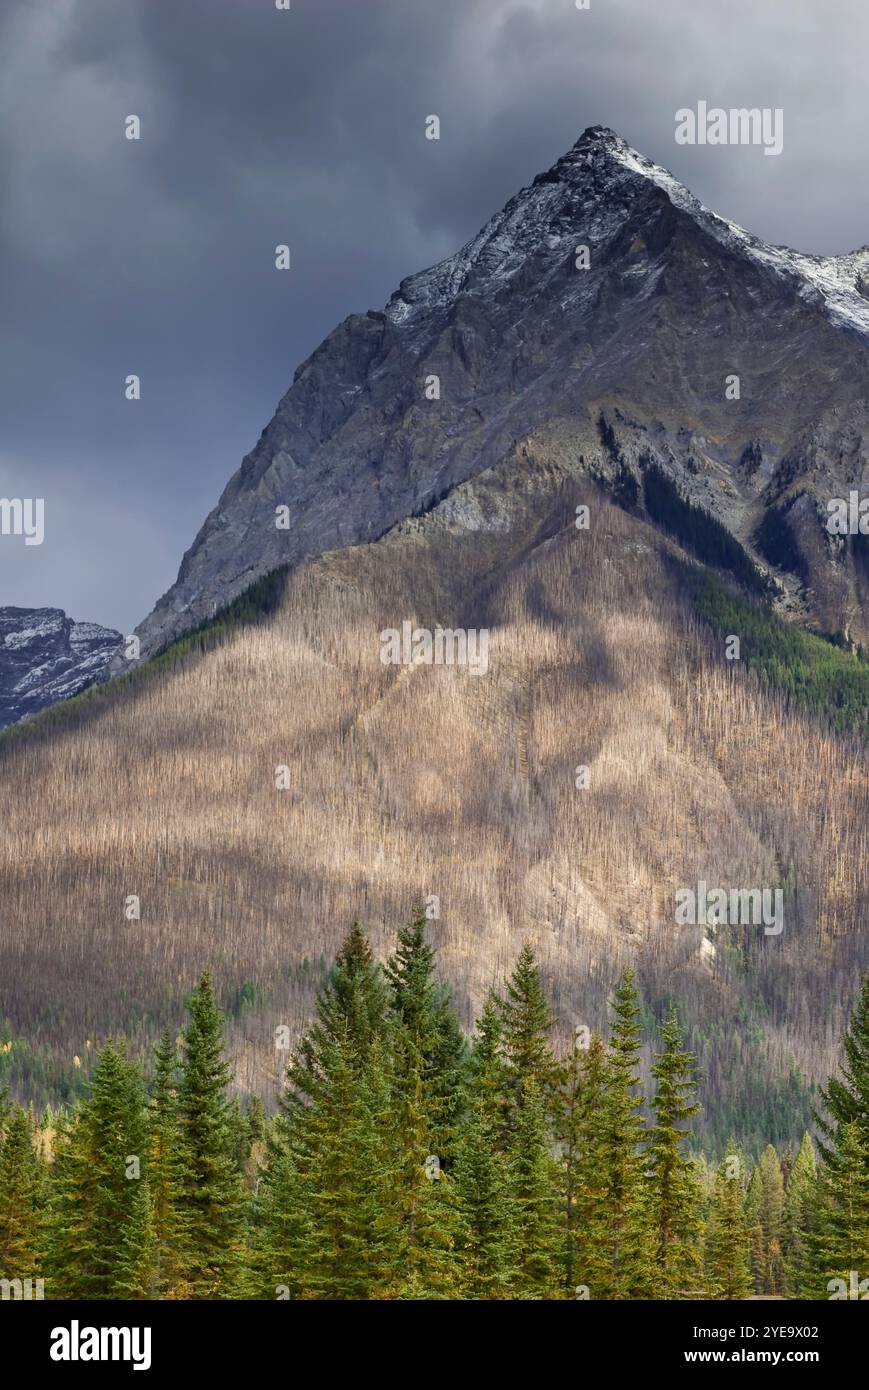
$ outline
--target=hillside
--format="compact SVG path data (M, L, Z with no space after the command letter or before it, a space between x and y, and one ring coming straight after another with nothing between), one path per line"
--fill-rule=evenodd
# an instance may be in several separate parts
M121 1029L143 1043L163 1021L177 1022L191 985L206 962L233 1017L240 1087L272 1097L277 1082L276 1025L302 1026L316 986L353 918L363 919L382 950L414 901L437 895L440 911L430 930L466 1027L528 940L538 954L563 1043L576 1025L602 1023L606 996L626 963L636 964L648 1007L678 1000L704 1072L705 1131L719 1146L731 1131L748 1141L795 1138L809 1119L809 1085L830 1071L866 949L867 777L860 733L834 732L753 662L750 635L741 662L729 662L696 578L706 574L728 618L771 611L721 572L704 571L637 507L625 511L587 477L610 453L593 431L578 440L556 429L524 438L510 457L375 544L329 552L291 572L275 612L201 636L126 682L112 684L0 744L0 784L12 815L0 851L0 891L4 905L0 1006L12 1044L0 1071L25 1093L62 1094L82 1083L93 1041ZM750 928L708 932L674 924L675 892L700 881L784 888L786 929L776 938ZM487 674L460 667L382 665L379 632L404 622L490 628ZM851 678L864 670L853 657L824 645ZM129 894L141 898L141 921L124 919ZM590 506L589 530L573 525L579 503ZM589 787L575 787L577 766L589 767Z

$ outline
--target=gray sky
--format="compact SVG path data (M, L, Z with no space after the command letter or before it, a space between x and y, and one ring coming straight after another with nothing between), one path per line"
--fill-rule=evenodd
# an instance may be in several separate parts
M129 631L174 579L181 556L227 480L263 430L298 364L346 314L381 306L401 279L456 249L520 187L554 162L590 124L610 125L645 154L670 168L708 205L765 238L807 251L835 254L869 242L869 89L865 77L869 8L852 0L593 0L587 12L570 0L293 0L290 13L276 11L271 0L3 0L0 27L0 497L45 497L46 539L40 547L0 535L0 604L49 605ZM674 111L698 103L784 109L784 151L777 159L752 146L676 146ZM290 273L274 270L274 246L285 241L293 249ZM435 112L442 120L441 142L424 140L424 118ZM123 399L127 373L143 379L140 402ZM143 121L140 142L123 138L129 113Z

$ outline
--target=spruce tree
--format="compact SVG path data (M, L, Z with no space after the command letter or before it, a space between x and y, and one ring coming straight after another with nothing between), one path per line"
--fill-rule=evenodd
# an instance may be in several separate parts
M627 970L616 988L612 1003L613 1019L607 1056L606 1085L603 1101L600 1141L604 1200L608 1230L609 1260L604 1289L591 1296L615 1299L639 1299L656 1296L655 1271L653 1265L653 1238L649 1223L645 1186L645 1163L639 1147L644 1142L643 1096L640 1088L639 1061L641 1043L639 998L632 970Z
M707 1235L707 1276L712 1298L724 1300L735 1300L747 1298L752 1288L749 1259L750 1253L750 1235L745 1209L744 1159L736 1146L731 1140L716 1174L712 1205Z
M507 984L506 997L502 1003L502 1045L506 1066L505 1076L511 1110L514 1116L522 1108L525 1085L532 1081L546 1114L551 1114L557 1106L558 1068L549 1040L553 1020L532 948L527 944L522 947L514 970Z
M189 1297L193 1291L186 1277L188 1230L188 1213L183 1203L185 1180L185 1161L178 1090L178 1060L176 1047L170 1031L166 1029L155 1048L155 1067L148 1109L148 1178L151 1197L154 1247L153 1290L155 1297L174 1299Z
M444 1032L440 1015L445 1003L434 976L434 952L425 940L426 918L422 910L416 912L410 925L399 932L397 949L385 968L391 991L391 1042L394 1095L393 1132L396 1159L394 1209L399 1218L400 1258L400 1296L412 1299L454 1297L461 1271L455 1244L459 1233L455 1193L450 1175L436 1144L446 1145L452 1154L456 1136L453 1120L457 1090L463 1084L450 1051L445 1070L441 1048Z
M784 1291L787 1297L797 1297L801 1285L807 1257L806 1235L810 1224L817 1171L815 1151L810 1135L805 1133L799 1151L791 1167L786 1189L783 1218L783 1243Z
M12 1280L37 1278L45 1186L45 1166L35 1146L32 1121L27 1111L16 1105L6 1117L2 1142L0 1146L0 1277Z
M856 1121L840 1123L837 1129L833 1164L825 1162L822 1167L816 1191L816 1208L806 1236L807 1252L802 1293L807 1298L860 1298L869 1293L869 1151L860 1125Z
M752 1175L746 1200L746 1214L751 1234L751 1261L755 1288L758 1293L780 1295L783 1289L784 1189L780 1162L775 1147L767 1145Z
M859 1284L869 1276L869 973L864 978L852 1019L843 1041L843 1058L839 1075L832 1077L821 1095L826 1113L816 1116L821 1133L819 1177L806 1235L807 1254L803 1282L804 1297L828 1297L827 1284L844 1279Z
M510 1297L515 1286L517 1238L513 1161L506 1148L503 1114L505 1100L503 1060L500 1053L501 1023L497 1000L490 994L478 1024L470 1059L466 1110L458 1137L456 1165L454 1169L462 1298L488 1300Z
M102 1050L92 1078L90 1096L72 1116L59 1123L51 1174L44 1256L47 1297L65 1299L147 1298L151 1283L152 1231L147 1176L147 1136L144 1090L140 1069L126 1059L122 1046L109 1042Z
M224 1054L223 1016L217 1004L209 975L205 972L187 1004L191 1019L183 1034L179 1102L180 1139L183 1164L180 1212L185 1231L185 1279L190 1298L215 1299L234 1296L242 1234L243 1193L235 1158L231 1107L226 1092L232 1076Z
M593 1032L588 1049L579 1053L578 1102L568 1120L574 1131L570 1144L572 1150L570 1175L565 1171L564 1186L565 1198L570 1201L570 1212L565 1231L566 1254L565 1267L568 1280L568 1297L579 1287L593 1299L606 1298L611 1287L611 1237L607 1196L609 1176L608 1118L605 1107L608 1084L608 1064L605 1045L600 1033ZM567 1162L566 1138L562 1127L562 1162Z
M260 1196L261 1228L258 1241L262 1289L272 1297L279 1287L295 1298L385 1298L396 1288L401 1241L391 1192L396 1157L390 1113L392 1081L387 1041L387 995L382 975L361 929L356 924L343 944L330 975L317 1000L315 1022L301 1041L287 1071L287 1088L281 1099Z
M534 1075L523 1080L522 1103L517 1113L507 1152L515 1218L515 1296L524 1299L553 1299L563 1296L563 1232L560 1220L559 1174L552 1152L550 1127L547 1114L547 1104Z
M694 1164L682 1151L689 1132L684 1126L701 1109L695 1098L696 1076L693 1056L683 1050L682 1036L676 1015L673 1011L661 1026L662 1049L651 1068L656 1090L652 1101L654 1116L645 1157L650 1220L654 1249L658 1297L672 1299L696 1296L702 1281L701 1213L702 1199Z

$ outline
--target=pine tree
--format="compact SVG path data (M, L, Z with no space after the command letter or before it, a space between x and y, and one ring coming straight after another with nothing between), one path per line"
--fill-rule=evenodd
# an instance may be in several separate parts
M37 1278L45 1185L44 1164L34 1144L33 1125L28 1113L16 1105L5 1118L3 1137L0 1147L0 1277L12 1280Z
M688 1131L683 1126L701 1109L695 1100L696 1078L693 1056L683 1050L683 1040L676 1015L673 1011L660 1027L663 1048L651 1068L656 1087L653 1102L654 1119L645 1156L650 1220L652 1228L659 1297L669 1299L695 1296L702 1283L701 1215L702 1197L692 1160L682 1152Z
M724 1300L744 1299L750 1294L752 1285L749 1263L750 1234L745 1211L744 1182L744 1159L731 1140L716 1174L711 1212L707 1235L707 1275L712 1296Z
M144 1090L140 1069L126 1059L123 1048L110 1042L103 1048L92 1078L91 1094L74 1115L59 1126L52 1169L44 1257L47 1296L51 1298L100 1299L148 1297L153 1250L150 1205L147 1183L147 1139Z
M805 1133L799 1151L791 1167L785 1195L783 1219L783 1242L784 1291L787 1297L797 1297L801 1285L807 1257L806 1235L809 1228L817 1173L815 1150L810 1135Z
M190 1021L183 1034L179 1105L180 1134L183 1165L180 1211L186 1233L185 1278L191 1298L214 1299L234 1296L242 1234L243 1194L234 1154L234 1130L226 1090L232 1075L224 1055L223 1016L217 1004L209 975L205 972L188 1003Z
M783 1256L784 1187L778 1154L772 1145L767 1145L752 1175L746 1200L746 1215L751 1233L751 1259L753 1277L756 1293L781 1295L784 1279Z

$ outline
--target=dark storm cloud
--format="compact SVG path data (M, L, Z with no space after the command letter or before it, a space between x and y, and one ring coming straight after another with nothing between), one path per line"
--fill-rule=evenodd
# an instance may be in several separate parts
M289 383L296 366L345 314L382 304L400 279L457 248L518 188L555 160L590 123L610 124L645 153L672 168L706 203L765 237L811 251L840 252L869 240L869 187L863 170L868 107L862 68L869 22L859 8L839 0L734 0L726 6L687 0L593 0L587 13L565 0L299 0L287 14L269 0L61 0L48 6L6 2L0 24L0 114L2 329L0 495L46 497L46 541L40 548L0 539L0 603L55 604L128 630L174 577L181 554ZM756 148L687 148L674 145L674 112L699 100L721 105L778 106L785 110L785 152L768 159ZM272 265L276 242L292 246L293 271L283 276ZM122 380L133 371L142 377L142 401L125 402ZM440 143L423 140L423 120L432 112L443 120ZM142 141L123 139L123 119L132 112L142 119Z

